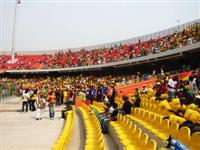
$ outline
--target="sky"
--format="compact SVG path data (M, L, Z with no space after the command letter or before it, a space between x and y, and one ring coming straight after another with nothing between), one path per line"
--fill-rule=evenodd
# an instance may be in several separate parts
M180 20L179 25L200 18L200 0L182 0L177 1L171 0L166 1L138 0L110 0L106 1L100 0L76 0L72 1L66 0L21 0L21 4L17 6L14 47L15 51L31 51L44 50L63 49L80 47L112 42L131 38L162 30L179 24L177 20ZM15 0L0 0L0 42L1 40L0 51L11 51L12 47L12 34L14 22Z

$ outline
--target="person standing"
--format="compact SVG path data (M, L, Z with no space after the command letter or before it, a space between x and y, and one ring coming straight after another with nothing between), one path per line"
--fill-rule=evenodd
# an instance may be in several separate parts
M102 85L99 85L97 91L97 101L101 101L102 103L103 97L103 90Z
M197 84L198 81L196 77L190 76L189 79L189 84L191 87L192 92L194 95L198 93L198 82Z
M94 88L92 84L89 89L89 99L91 104L93 103L95 96L95 95L94 91L95 93Z
M31 105L32 111L36 111L35 103L38 97L37 93L37 89L36 91L35 89L31 98Z
M42 119L43 115L42 117L43 113L44 109L45 109L45 105L46 101L42 92L37 99L36 101L37 107L37 113L36 120Z
M30 111L32 110L32 102L31 97L32 99L33 91L31 90L30 89L28 93L30 97L28 100L28 103ZM24 92L23 91L23 93L24 93Z
M30 96L28 90L25 90L25 91L22 96L22 111L23 113L26 108L26 112L28 112L28 101L30 98ZM25 105L25 109L24 108Z
M50 91L48 96L49 108L49 116L51 120L54 120L55 114L54 106L55 100L55 98L53 94L53 91Z
M174 80L170 77L169 76L168 85L168 90L169 100L172 100L175 96L174 97L175 89L175 84Z
M58 87L55 93L56 99L56 106L60 106L61 104L61 92L59 88Z
M117 89L116 91L115 86L112 86L112 94L109 98L109 101L112 106L115 102L115 99L117 95Z

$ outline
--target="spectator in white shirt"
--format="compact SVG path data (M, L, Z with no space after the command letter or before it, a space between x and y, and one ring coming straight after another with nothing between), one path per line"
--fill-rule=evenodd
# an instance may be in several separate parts
M28 102L30 98L30 96L28 90L25 90L24 94L22 96L22 111L23 113L26 108L26 112L28 112ZM25 105L25 109L24 108Z
M175 84L174 80L170 77L168 81L168 90L169 100L172 100L174 98L175 88Z

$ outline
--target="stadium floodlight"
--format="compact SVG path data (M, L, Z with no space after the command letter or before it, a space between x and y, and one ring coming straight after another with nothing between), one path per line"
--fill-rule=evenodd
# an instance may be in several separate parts
M11 60L8 61L8 63L15 63L17 60L15 57L14 43L15 41L15 29L16 23L17 9L18 6L21 2L21 0L16 0L15 6L14 21L13 28L12 39L12 43L11 56Z

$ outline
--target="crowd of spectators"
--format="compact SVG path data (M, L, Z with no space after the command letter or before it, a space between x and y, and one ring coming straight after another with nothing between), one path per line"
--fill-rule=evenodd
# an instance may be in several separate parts
M18 60L15 64L7 64L11 56L3 56L5 55L0 56L0 69L9 69L7 70L16 69L46 69L61 68L65 68L81 66L85 66L103 64L126 60L144 56L158 53L173 49L182 47L196 43L200 41L200 22L192 25L185 28L183 31L175 32L166 36L152 39L142 42L139 39L138 43L133 43L107 48L88 50L82 49L78 51L70 51L72 50L65 51L61 51L57 53L53 54L34 55L30 55L16 56Z
M126 114L131 114L131 107L140 107L141 99L141 95L145 94L149 95L149 99L155 98L155 99L159 104L162 108L166 108L171 114L165 117L170 117L170 115L174 115L184 118L183 124L188 126L190 125L195 126L195 130L191 130L194 132L199 131L200 107L200 99L199 95L200 87L200 73L199 69L191 71L189 67L182 66L181 69L183 71L187 71L184 73L192 72L187 77L187 79L181 77L183 74L173 74L171 75L162 71L160 73L153 76L156 80L155 84L151 85L149 89L144 83L140 88L133 89L134 92L129 95L122 95L123 102L122 103L118 101L121 94L117 89L117 87L123 85L127 85L143 81L144 79L143 75L139 75L139 81L137 79L136 75L126 75L122 76L118 75L99 76L86 76L82 75L74 76L46 77L36 77L28 78L24 77L19 79L14 79L6 78L0 79L0 81L6 88L14 82L16 86L16 92L19 95L23 95L25 91L30 94L30 100L26 101L23 101L23 105L22 110L25 111L24 106L26 103L26 111L28 111L28 105L30 102L30 110L34 111L36 110L35 105L37 98L35 97L41 97L49 101L49 96L53 100L52 107L55 105L59 106L65 103L68 107L71 103L75 103L76 97L78 95L83 95L83 100L92 104L94 100L95 101L103 102L108 105L108 110L112 109L112 112L117 112L113 110L115 110L119 113ZM195 117L191 118L185 118L185 115L189 111L195 112ZM51 115L51 111L50 110L50 118L53 119L55 115ZM114 121L117 113L113 113L116 115L111 116Z

